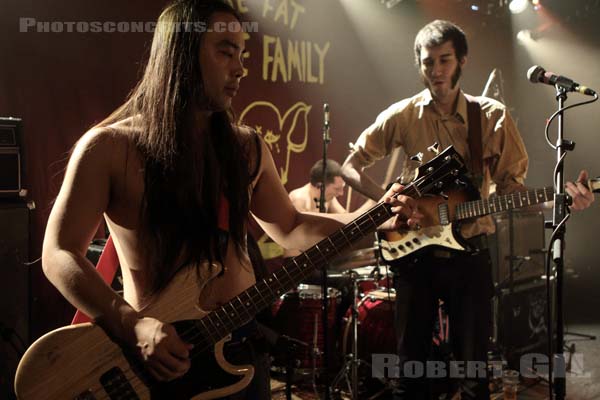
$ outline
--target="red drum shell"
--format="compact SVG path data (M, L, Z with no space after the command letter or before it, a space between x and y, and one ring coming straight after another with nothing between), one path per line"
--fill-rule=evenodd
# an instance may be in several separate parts
M375 290L370 292L361 299L358 305L358 357L370 363L372 354L396 354L396 342L394 324L395 292L392 290ZM352 310L348 310L345 318L346 322L342 340L342 351L346 354L351 353L353 340L352 323L350 316Z
M273 328L280 333L294 338L306 343L309 347L299 349L295 358L300 361L299 369L308 369L313 367L313 352L315 332L315 326L317 331L317 346L321 354L324 349L324 339L322 321L322 292L320 286L301 284L294 290L283 295L273 306L274 321ZM341 295L339 290L332 288L328 288L328 326L331 333L334 324L337 307L341 300ZM330 334L329 339L330 352L334 351L335 338ZM316 367L319 368L323 366L322 356L316 356Z

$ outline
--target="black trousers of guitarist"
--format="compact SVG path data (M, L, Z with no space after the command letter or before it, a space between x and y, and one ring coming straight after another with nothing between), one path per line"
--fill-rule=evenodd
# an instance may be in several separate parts
M270 319L270 310L267 309L260 313L247 324L232 332L232 340L226 343L224 347L224 359L234 365L250 365L254 367L254 375L249 385L242 390L221 399L222 400L266 400L271 398L270 383L270 357L269 353L275 345L278 335L269 329ZM258 245L252 236L248 234L247 239L248 253L257 280L264 278L267 274L267 268L261 255ZM217 369L213 371L200 368L197 373L202 374L208 374L210 383L216 388L225 387L236 383L239 378L235 378ZM191 370L191 374L196 373Z
M432 345L432 336L439 298L444 301L449 316L450 340L454 360L467 362L459 372L470 377L460 378L458 382L462 391L462 399L489 399L488 383L484 368L479 374L473 373L472 368L479 362L479 367L486 365L487 359L488 343L491 333L492 320L491 301L493 294L491 263L484 236L479 236L477 241L481 250L474 254L463 253L459 254L440 250L430 250L393 266L396 295L395 323L398 355L400 359L400 375L393 393L394 399L429 399L431 387L436 383L433 378L410 372L406 375L405 365L409 361L415 361L425 366L431 353ZM450 374L450 367L446 365L446 373Z

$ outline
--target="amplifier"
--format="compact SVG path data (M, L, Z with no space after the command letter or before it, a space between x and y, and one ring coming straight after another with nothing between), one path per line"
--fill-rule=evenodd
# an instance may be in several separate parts
M502 351L511 368L519 370L520 357L529 353L546 353L547 343L548 325L546 315L546 306L547 302L545 281L541 279L535 279L514 286L512 292L508 289L502 289L495 299L495 335L496 343Z
M18 195L22 187L21 176L21 160L19 148L13 147L0 147L0 194L9 195L13 194Z
M98 261L104 249L106 243L106 239L94 239L90 244L86 253L86 258L94 264L94 266L97 266ZM123 281L121 271L119 267L116 273L110 286L118 293L122 295L123 293Z
M30 271L32 267L29 264L29 234L30 210L25 203L14 203L0 202L0 398L9 400L14 398L12 387L17 366L22 354L30 343L31 319L31 306L34 298L30 290Z
M491 253L494 267L493 275L496 286L505 287L510 284L511 272L513 282L525 281L541 277L544 273L545 267L545 246L544 215L540 210L521 209L497 214L493 216L496 227L496 233L490 236Z
M18 197L23 187L23 167L21 139L21 119L13 118L0 118L0 196L5 197Z

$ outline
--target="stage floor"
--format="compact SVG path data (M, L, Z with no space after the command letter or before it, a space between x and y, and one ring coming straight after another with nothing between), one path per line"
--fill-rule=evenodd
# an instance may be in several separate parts
M596 336L599 339L593 340L574 335L565 335L565 342L566 346L574 346L576 356L571 358L571 372L567 372L566 398L570 400L595 400L600 399L600 324L577 324L567 326L565 331ZM548 385L542 380L533 380L519 384L518 400L540 400L548 398ZM323 397L322 392L318 398L309 384L302 387L293 386L292 399L297 400L314 400ZM273 378L272 383L272 399L281 400L285 399L285 384ZM504 399L500 392L491 394L491 399L496 400ZM389 396L383 395L377 399L385 399ZM342 395L342 400L350 397ZM458 395L453 400L460 399Z

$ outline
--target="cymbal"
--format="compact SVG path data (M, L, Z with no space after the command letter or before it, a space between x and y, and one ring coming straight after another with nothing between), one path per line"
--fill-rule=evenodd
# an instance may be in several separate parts
M376 253L377 247L369 247L367 248L359 249L345 253L335 258L330 264L328 271L339 272L371 265L375 265L377 261Z

